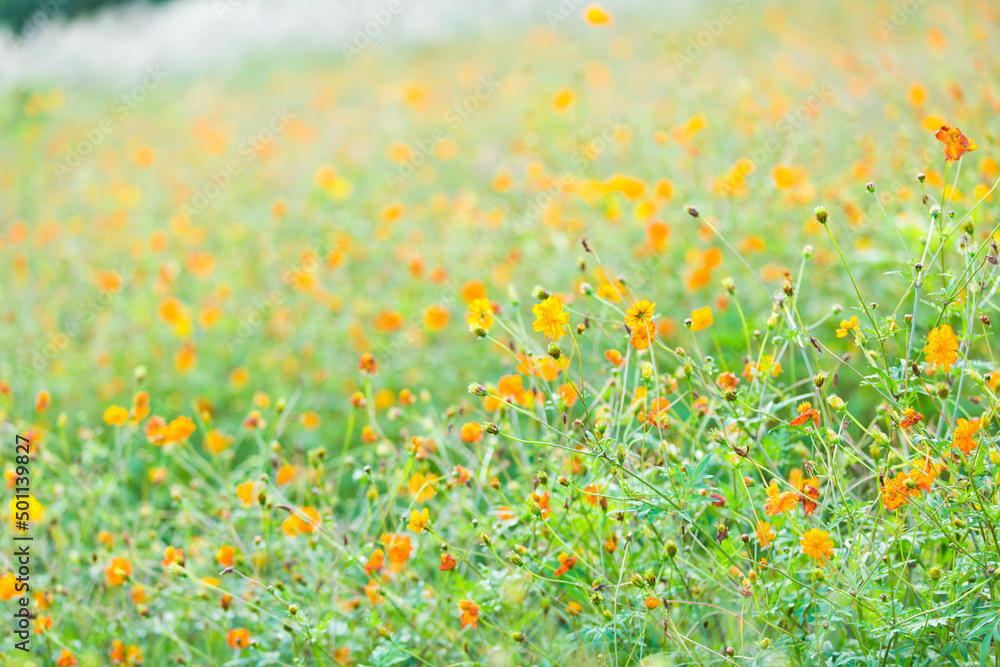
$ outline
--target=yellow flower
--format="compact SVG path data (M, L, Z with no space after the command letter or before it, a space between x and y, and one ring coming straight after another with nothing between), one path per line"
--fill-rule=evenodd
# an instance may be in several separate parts
M635 329L652 322L654 315L655 304L647 300L640 300L627 309L625 316L625 323L630 329Z
M422 533L430 524L429 510L423 507L422 513L412 509L408 524L408 529L416 533Z
M815 528L804 533L800 541L802 548L804 554L818 561L832 556L832 550L834 545L833 541L829 539L829 533Z
M492 305L488 298L475 298L469 304L470 314L467 321L471 327L479 327L488 330L492 327L494 321Z
M543 332L545 337L557 341L566 335L565 326L569 320L569 314L563 311L563 307L558 298L551 296L544 301L532 307L532 311L536 317L532 327L534 331Z
M582 14L587 23L593 26L609 26L612 22L612 17L602 6L596 3L592 3L583 10Z
M570 89L564 88L556 91L553 95L551 103L552 108L557 112L562 113L574 104L576 97L575 92Z
M436 493L433 485L437 482L438 477L433 474L416 473L408 482L409 491L415 496L415 502L422 503L433 497Z
M702 308L692 311L691 316L691 331L695 332L703 330L712 325L714 321L712 310L708 305Z
M128 410L119 406L113 405L108 407L103 416L105 422L110 425L123 425L127 420L129 416Z
M858 316L853 316L848 320L842 320L839 327L836 332L838 338L843 338L848 336L853 331L858 330L859 326Z
M947 372L958 359L957 351L959 347L959 342L952 329L948 324L933 329L928 335L927 342L923 350L926 354L927 361Z

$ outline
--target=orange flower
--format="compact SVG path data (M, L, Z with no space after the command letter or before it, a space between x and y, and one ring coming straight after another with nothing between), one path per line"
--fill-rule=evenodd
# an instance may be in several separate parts
M564 553L559 553L558 560L560 564L559 568L555 571L554 576L558 577L567 572L574 566L577 560L577 556L569 556Z
M216 429L212 429L206 436L203 445L206 452L212 454L219 454L227 449L234 442L234 438L223 433Z
M164 557L160 564L168 568L171 564L183 565L185 561L184 555L182 549L178 549L172 546L168 546L164 553Z
M62 649L57 665L59 667L74 667L79 664L74 655L68 649Z
M765 513L769 516L775 516L792 510L799 498L798 492L780 492L776 481L772 480L767 490L768 499L765 502Z
M481 440L483 431L481 425L475 422L468 422L462 426L460 433L461 441L468 443L474 443Z
M542 493L535 491L530 494L529 499L538 509L543 519L547 519L551 513L550 502L550 495L547 491Z
M231 630L227 634L226 643L233 649L237 649L241 650L250 646L250 639L248 631L244 626L240 628Z
M376 605L385 598L378 593L381 588L381 584L373 579L368 582L364 589L367 596L372 605Z
M17 591L17 585L18 583L14 574L12 573L8 573L1 577L0 578L0 600L5 601L19 595L19 591Z
M600 495L601 485L593 483L588 485L584 489L584 501L590 505L597 506L600 500Z
M182 442L190 436L194 431L196 427L192 420L184 416L180 416L168 423L165 428L163 435L163 444L169 444Z
M467 625L477 629L478 625L480 608L475 602L467 600L463 600L459 602L458 606L462 613L460 618L461 626L464 629Z
M254 496L254 484L251 480L238 485L236 488L236 495L242 503L244 507L250 506Z
M772 355L763 355L760 363L749 362L746 364L742 375L752 380L759 379L768 374L776 378L781 372L782 368L780 362L775 363L773 359Z
M946 160L950 162L958 160L966 153L978 149L978 145L962 133L959 128L942 125L935 135L935 139L945 144L945 154Z
M833 541L829 539L829 533L815 528L804 533L800 541L802 547L803 553L817 561L828 559L832 556L832 550L834 545Z
M384 565L384 551L381 549L376 549L370 556L367 563L364 566L367 576L371 577L373 572L381 572Z
M922 491L929 491L932 484L938 473L940 466L936 466L929 458L924 457L916 461L914 470L911 470L909 474L918 489Z
M390 563L390 572L398 572L402 570L410 556L412 551L411 541L409 536L401 536L390 533L387 533L382 536L381 541L386 547L387 553Z
M216 557L218 563L224 567L232 567L234 562L235 548L230 545L222 545L218 551Z
M425 310L423 318L424 324L428 329L436 331L444 328L447 324L450 318L449 311L443 306L435 304L430 306Z
M36 395L35 406L36 412L43 413L51 405L51 394L46 390L41 390Z
M119 640L115 640L110 655L111 661L113 665L121 665L132 666L141 664L143 660L141 649L133 645L126 646Z
M454 569L457 565L457 561L454 557L447 553L441 553L441 562L439 566L439 571L449 571Z
M945 324L934 328L928 335L927 342L923 350L926 354L926 360L947 373L958 358L957 351L959 347L959 342L952 329L949 325Z
M918 422L924 419L924 415L911 408L904 411L903 419L901 421L900 426L905 429L911 427Z
M511 521L516 520L517 516L515 512L508 507L502 506L497 509L496 513L498 520L503 521Z
M632 330L631 344L638 350L644 350L650 347L652 340L655 340L657 327L655 322L651 322L641 325Z
M284 485L292 481L297 473L297 468L293 465L288 464L281 467L278 471L276 477L276 482L279 486Z
M35 622L34 633L39 635L43 634L52 627L53 620L51 615L37 616Z
M130 562L124 558L120 557L116 557L112 559L111 563L106 569L106 573L108 584L112 586L122 585L126 579L130 577L132 573L132 567Z
M775 532L771 530L771 524L769 523L758 520L756 531L759 543L764 547L768 547L772 543L776 536Z
M813 409L810 402L802 402L797 408L799 416L792 420L790 424L792 426L799 426L805 423L811 419L816 427L819 428L819 413L817 410Z
M610 349L605 351L604 355L606 360L614 366L621 366L624 361L623 355L617 350Z
M953 445L957 447L967 455L970 455L972 451L978 447L978 443L974 439L975 434L981 429L981 423L979 419L968 420L963 418L958 418L953 434Z
M908 497L919 495L919 491L907 473L900 472L893 478L886 479L885 483L881 488L881 495L884 506L887 510L892 511L909 502Z
M705 329L712 325L714 321L712 310L709 305L691 312L691 324L690 329L694 332L700 331Z
M655 596L649 596L645 598L644 603L645 607L649 610L655 609L659 607L661 603L660 599Z
M369 375L373 375L377 374L377 363L373 356L369 353L364 353L360 358L358 364L358 369Z
M305 506L298 509L300 513L306 515L305 518L300 517L298 513L293 513L289 518L282 522L281 527L285 534L293 537L297 535L313 533L321 520L318 510L312 507Z
M716 379L716 383L719 388L724 390L727 389L736 389L740 381L734 373L730 372L723 372L718 375Z

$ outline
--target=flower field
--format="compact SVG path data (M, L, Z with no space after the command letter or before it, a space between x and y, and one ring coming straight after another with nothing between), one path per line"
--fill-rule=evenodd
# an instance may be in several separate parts
M988 2L766 3L735 0L686 8L564 2L542 10L537 21L419 44L355 38L324 53L288 52L218 74L149 70L134 86L115 91L91 82L21 85L0 91L0 489L0 607L5 615L0 662L9 665L355 665L359 666L1000 665L1000 362L991 320L997 318L1000 152L1000 7Z

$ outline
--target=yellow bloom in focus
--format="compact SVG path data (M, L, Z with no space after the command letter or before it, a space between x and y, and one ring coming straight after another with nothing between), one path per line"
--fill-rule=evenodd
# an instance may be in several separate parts
M422 533L430 524L429 510L425 508L420 512L412 509L407 528L416 533Z
M488 330L492 327L494 321L493 316L494 312L490 300L484 297L480 297L472 300L469 304L470 313L467 319L468 324L473 327L479 327Z
M569 320L569 314L563 311L563 307L558 298L551 296L544 301L532 307L532 311L536 317L532 327L534 331L543 332L544 337L557 341L566 335L565 326Z
M802 547L803 553L817 561L831 558L834 542L828 538L830 533L815 528L804 533L800 541Z
M843 338L848 336L853 331L857 331L859 328L859 321L857 316L853 316L848 320L842 320L836 332L838 338Z
M653 321L655 304L647 300L639 300L626 310L625 318L625 322L628 327L632 329L638 328Z
M709 305L691 312L691 331L695 332L703 330L712 325L714 321L712 310Z
M927 342L923 349L926 354L926 360L947 373L958 358L957 351L959 347L959 342L950 325L943 325L934 328L928 335Z

